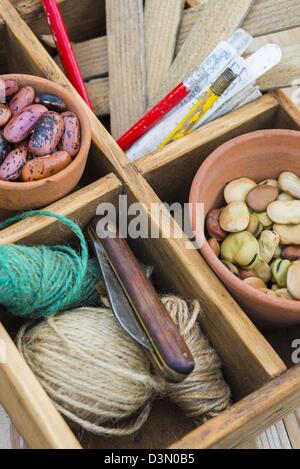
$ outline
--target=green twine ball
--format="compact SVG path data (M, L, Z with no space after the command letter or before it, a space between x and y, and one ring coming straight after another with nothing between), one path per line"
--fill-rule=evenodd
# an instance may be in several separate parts
M52 247L44 246L29 247L21 245L0 245L0 305L4 306L9 314L21 317L46 317L57 312L83 306L96 306L100 304L100 296L95 286L102 280L99 265L95 259L89 259L87 243L81 229L77 224L66 218L46 211L32 211L12 218L0 225L0 229L28 217L35 216L48 216L57 219L72 230L79 239L81 248L80 253L68 246L56 246Z

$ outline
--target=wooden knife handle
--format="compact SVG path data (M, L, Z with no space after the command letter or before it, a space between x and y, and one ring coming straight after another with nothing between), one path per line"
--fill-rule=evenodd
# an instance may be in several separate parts
M167 367L179 374L187 376L194 368L194 360L183 338L180 334L178 329L169 315L150 281L149 281L126 241L116 234L116 228L110 225L108 227L106 221L100 217L95 217L91 223L100 240L112 265L127 293L145 328L149 335L156 350ZM111 236L107 235L110 230Z

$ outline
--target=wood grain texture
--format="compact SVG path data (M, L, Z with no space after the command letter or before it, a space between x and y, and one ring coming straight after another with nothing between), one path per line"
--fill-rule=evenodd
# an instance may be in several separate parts
M288 415L300 402L300 367L296 366L283 375L233 406L211 421L206 423L172 446L172 449L220 448L232 448L236 446L237 438L239 442L239 447L245 445L250 438L255 436L261 429L269 428L273 424L278 421L278 413ZM276 439L278 444L278 435L273 434L273 439ZM287 443L285 438L284 444Z
M173 63L169 71L167 78L159 88L159 90L155 97L154 101L157 102L170 91L198 66L219 42L223 40L227 40L234 30L242 25L254 0L223 0L221 3L220 0L211 0L203 6L203 7L194 26L180 50Z
M273 449L293 449L290 440L289 435L286 429L283 421L281 421L270 427L264 432L259 435L241 446L236 448L237 449Z
M282 61L278 65L261 77L259 79L257 82L261 89L264 91L271 89L289 87L293 85L296 81L300 84L300 44L294 44L296 45L287 46L282 49L283 54Z
M106 176L101 179L70 195L48 207L49 211L68 217L75 221L80 221L80 224L83 228L95 214L97 207L101 202L116 203L122 188L121 182L117 179L115 175L111 174ZM27 244L41 244L45 243L54 245L61 244L70 239L70 230L62 228L58 220L45 217L37 217L21 221L13 226L0 231L0 244L20 242ZM22 240L20 240L20 231L22 234Z
M95 114L98 116L104 116L110 114L109 101L109 78L97 78L97 79L89 81L86 85L89 96L93 105Z
M106 0L106 6L109 74L110 84L110 100L111 132L114 138L118 138L145 113L147 100L146 95L146 76L144 48L143 5L143 0Z
M102 77L108 75L108 64L107 41L107 36L99 37L80 43L73 44L75 54L78 60L79 65L84 79L89 80L96 77Z
M289 415L284 419L284 424L289 437L289 439L294 450L295 449L300 449L300 409L299 407L296 411Z
M297 0L256 0L251 9L243 24L243 28L244 28L255 37L269 34L289 29L295 28L300 25L300 2Z
M92 38L98 35L100 36L105 34L105 0L58 0L59 5L70 36L72 41L77 42ZM37 35L49 33L49 26L40 0L13 0L12 2L17 10Z
M280 0L255 0L242 26L244 28L255 37L290 29L300 26L300 3L296 0L288 0L284 1ZM197 20L204 7L204 2L200 3L200 4L186 10L183 16L182 22L180 27L178 39L176 47L176 53L179 52L187 37Z
M101 37L98 37L85 41L77 43L72 43L73 49L77 59L82 75L85 80L101 77L108 75L108 63L107 40L106 35ZM42 34L40 37L41 41L51 48L56 49L56 46L52 35L48 35ZM54 59L57 64L63 69L59 56L54 57Z
M145 25L145 42L146 60L147 82L148 104L152 102L158 87L166 77L174 58L175 49L179 27L183 12L184 0L146 0L144 17Z

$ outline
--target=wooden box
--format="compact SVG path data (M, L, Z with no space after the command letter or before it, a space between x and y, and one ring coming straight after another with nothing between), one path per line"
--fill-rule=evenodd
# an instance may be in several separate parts
M127 194L131 202L142 202L144 213L160 233L159 239L145 239L132 242L132 247L140 258L154 266L160 291L177 293L186 298L199 298L206 314L201 319L201 325L222 359L225 376L232 389L234 403L231 408L197 428L193 423L185 418L179 409L163 401L155 402L151 417L137 438L103 439L90 436L79 442L59 414L19 354L12 341L19 324L1 312L0 338L5 341L7 352L7 363L0 365L0 401L31 448L76 448L81 446L111 448L231 448L240 445L292 411L300 405L300 368L290 362L292 341L300 333L299 329L262 334L251 322L215 276L197 251L190 249L189 242L184 235L179 239L167 236L164 225L151 211L151 204L163 201L187 201L190 184L201 162L218 145L235 136L259 128L282 127L300 129L300 113L280 92L275 96L267 95L247 107L217 121L159 152L144 158L135 164L131 164L101 123L88 109L93 131L93 144L86 173L79 190L51 206L49 210L70 217L85 226L93 215L99 202L113 202L117 206L119 194ZM77 93L8 0L0 0L0 14L5 22L0 25L1 40L8 46L0 59L0 72L26 72L46 77L64 85L79 99ZM20 222L0 232L0 243L52 244L69 242L69 232L60 230L55 220L37 218ZM62 4L69 22L86 39L91 29L96 27L104 33L103 14L84 16L81 29L73 16L80 14L81 5L96 2L75 0L64 0ZM23 16L36 34L45 33L47 26L41 18L39 2L31 1L29 10L25 8L26 2L18 2ZM165 216L170 218L171 225L176 223L165 209Z

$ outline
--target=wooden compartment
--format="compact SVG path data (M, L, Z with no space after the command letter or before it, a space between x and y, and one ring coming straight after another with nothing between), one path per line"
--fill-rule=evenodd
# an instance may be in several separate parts
M266 95L259 100L227 116L209 124L191 135L159 151L145 157L136 162L136 166L162 200L170 204L174 202L187 203L189 199L189 193L194 177L205 158L219 146L234 137L253 131L261 129L282 128L300 130L300 110L283 91L278 91L272 94ZM300 336L300 326L271 332L263 332L266 337L285 362L288 367L292 367L291 356L293 351L292 342Z
M152 416L139 438L122 441L90 438L85 442L88 446L109 447L189 447L194 448L233 447L244 442L297 407L300 402L300 369L296 367L286 373L286 367L274 349L255 327L228 293L198 253L191 246L184 234L179 238L169 237L164 224L151 211L152 204L176 199L186 200L188 185L199 165L199 141L207 153L225 139L259 125L263 127L277 118L288 125L292 125L294 111L281 111L277 98L267 96L247 108L247 116L242 117L243 110L210 125L210 129L200 130L202 141L197 133L166 149L165 159L157 155L146 157L135 165L131 164L112 138L93 113L87 109L92 126L93 146L89 160L93 179L107 175L52 206L48 209L74 218L85 226L99 201L116 201L120 192L128 195L129 201L143 203L143 213L152 224L158 228L160 238L140 240L132 244L138 256L154 266L159 289L179 294L187 298L199 298L206 314L201 320L201 324L222 359L225 375L232 388L235 404L227 411L196 429L177 409L164 403L157 403ZM14 333L15 325L5 320L6 316L2 316L1 336L7 344L8 360L6 365L0 365L0 400L8 411L17 427L31 447L70 448L78 444L17 352L7 332ZM6 44L13 53L10 66L42 76L62 84L78 96L64 75L26 24L7 0L0 0L0 15L6 23L0 27L0 33L5 35ZM0 232L0 243L29 243L68 242L68 235L58 230L56 221L38 219L22 221ZM45 23L31 10L22 13L37 33L45 32ZM181 165L184 160L190 162L186 173ZM170 219L171 226L176 225L165 208L164 216ZM72 2L63 0L61 5L66 8ZM174 150L175 145L181 146L177 154ZM83 38L88 39L88 27ZM99 7L104 3L97 0ZM79 8L77 0L73 3ZM40 12L38 4L35 11Z
M284 374L285 368L280 359L259 333L232 301L232 318L227 326L222 327L223 318L211 325L212 316L210 309L206 308L206 317L202 318L202 327L207 330L208 336L215 345L223 362L225 376L231 387L235 405L218 417L198 428L182 414L180 410L166 401L155 401L149 421L135 437L107 439L86 435L80 443L89 447L118 448L163 448L171 445L197 447L201 448L224 445L229 447L244 442L246 438L259 432L262 428L283 415L296 405L300 398L300 391L295 391L300 381L299 369ZM15 424L29 445L34 448L41 447L62 448L74 447L78 444L65 424L15 348L11 339L20 325L20 321L10 318L2 311L0 335L7 345L7 364L0 367L0 395L1 401L11 416ZM53 212L70 217L84 227L95 213L97 205L102 202L111 202L117 206L119 193L129 194L115 175L109 175L47 208ZM0 244L14 243L39 244L63 244L71 241L70 231L59 229L58 220L37 217L22 221L0 232ZM178 292L174 280L176 273L170 268L166 274L166 259L173 255L168 244L160 242L160 256L154 248L155 240L146 239L131 242L132 247L138 257L154 266L156 285L160 292ZM192 297L188 282L181 282L180 294L186 298ZM224 422L228 423L231 432L224 434L222 429ZM268 383L272 378L283 373L282 376ZM227 302L228 293L224 293L223 301ZM216 342L216 335L221 335L221 340ZM194 263L194 269L200 267Z

